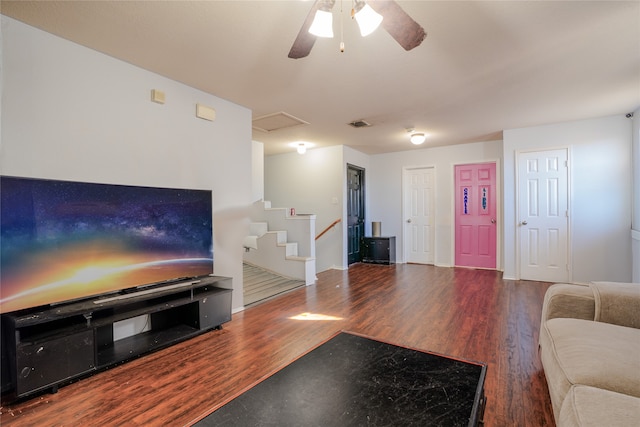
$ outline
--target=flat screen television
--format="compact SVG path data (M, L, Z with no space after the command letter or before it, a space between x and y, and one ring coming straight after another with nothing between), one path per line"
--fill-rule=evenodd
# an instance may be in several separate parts
M2 176L0 180L0 313L8 312L87 298L185 278L199 277L213 274L213 239L212 192L207 190L159 188L49 180Z

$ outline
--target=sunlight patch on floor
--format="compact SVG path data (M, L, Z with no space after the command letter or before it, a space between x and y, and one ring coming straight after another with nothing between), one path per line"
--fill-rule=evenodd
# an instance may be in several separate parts
M334 316L321 314L311 313L306 312L295 316L289 317L289 319L294 320L329 320L333 321L338 320L343 320L343 318Z

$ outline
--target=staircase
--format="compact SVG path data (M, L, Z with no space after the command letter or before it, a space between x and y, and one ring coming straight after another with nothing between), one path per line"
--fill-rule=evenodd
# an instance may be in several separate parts
M245 253L243 258L244 262L283 277L301 281L306 285L315 284L315 215L290 215L290 208L271 208L270 202L254 202L250 216L251 220L249 234L244 240Z
M247 306L291 290L305 285L304 281L289 278L282 276L245 262L243 265L243 287L244 305Z

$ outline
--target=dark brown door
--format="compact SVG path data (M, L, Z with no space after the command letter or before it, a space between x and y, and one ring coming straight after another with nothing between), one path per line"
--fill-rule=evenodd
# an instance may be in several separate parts
M364 221L365 217L364 206L364 169L347 164L347 218L348 240L348 264L362 261L361 243L364 236Z

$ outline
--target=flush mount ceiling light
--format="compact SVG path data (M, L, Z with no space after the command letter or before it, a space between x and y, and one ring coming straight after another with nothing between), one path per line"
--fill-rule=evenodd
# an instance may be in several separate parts
M290 144L288 146L295 147L298 153L302 155L303 154L305 154L307 149L313 146L311 143L303 141L297 141Z
M408 128L406 132L410 134L410 142L415 145L419 145L423 143L426 139L426 134L422 132L417 132L412 128Z
M410 139L411 143L415 145L419 145L425 142L426 136L424 133L412 133Z

